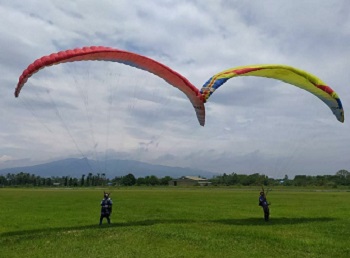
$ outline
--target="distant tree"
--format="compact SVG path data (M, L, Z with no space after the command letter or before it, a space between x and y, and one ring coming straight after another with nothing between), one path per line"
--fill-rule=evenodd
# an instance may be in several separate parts
M146 181L144 177L139 177L138 179L137 177L136 184L136 185L141 186L141 185L145 185L146 183Z
M130 186L135 185L136 181L136 179L134 175L130 173L128 174L127 175L122 177L121 180L121 184L126 186Z
M307 185L307 176L305 175L296 175L294 178L294 185L297 186L303 186Z
M151 175L148 179L148 184L153 186L155 185L159 185L160 183L159 179L154 175Z
M101 178L100 173L97 173L97 177L95 177L94 184L92 185L98 186L96 185L100 185Z
M101 181L102 186L106 184L106 177L105 173L102 173L101 176L101 180L102 182Z
M239 175L240 179L241 180L239 180L242 185L246 186L251 185L254 181L254 176L252 175L253 176L243 175Z
M338 170L340 171L336 172L336 176L343 177L341 178L346 178L350 177L350 172L346 170L342 169L343 170Z
M47 178L46 181L46 186L52 186L52 179L51 178Z
M169 180L170 182L173 178L169 176L166 176L160 179L160 184L163 185L168 185L169 184Z
M5 177L0 175L0 185L3 186L7 185L7 181Z
M112 184L117 185L121 185L121 183L122 177L117 177L119 176L116 177L111 180Z
M73 178L75 179L72 179L72 184L71 185L75 187L78 187L79 186L79 182L77 178Z
M81 182L80 185L83 186L84 186L85 182L85 174L83 174L81 178Z
M228 185L233 185L238 183L239 181L238 175L237 174L233 172L233 173L230 174L227 181Z
M89 173L88 174L86 181L86 185L88 186L92 185L92 181L91 183L93 174L91 172Z
M328 183L327 182L326 176L316 176L315 179L315 184L318 186L324 186Z
M340 185L350 185L350 172L346 170L342 169L344 170L340 170L337 172L336 173L335 178L336 176L335 182Z

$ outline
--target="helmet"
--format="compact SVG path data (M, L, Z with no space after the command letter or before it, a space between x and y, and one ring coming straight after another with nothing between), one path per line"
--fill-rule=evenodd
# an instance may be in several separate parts
M104 192L104 198L109 198L109 194L111 193Z

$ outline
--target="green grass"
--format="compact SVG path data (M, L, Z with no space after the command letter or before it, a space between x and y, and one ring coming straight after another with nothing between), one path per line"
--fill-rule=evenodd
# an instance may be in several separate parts
M121 257L260 257L350 257L350 192L342 191L302 191L276 190L271 192L268 197L271 202L271 219L269 223L264 222L262 210L258 205L259 189L207 188L137 188L127 188L111 189L114 206L111 225L98 226L100 203L104 189L0 189L0 257Z

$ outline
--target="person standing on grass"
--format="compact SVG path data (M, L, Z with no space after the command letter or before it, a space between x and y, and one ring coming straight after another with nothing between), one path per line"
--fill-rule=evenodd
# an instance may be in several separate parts
M103 218L106 218L108 223L109 225L110 223L110 216L112 212L112 207L113 203L110 197L110 193L108 193L104 192L104 197L101 202L101 212L99 225L102 225Z
M261 206L263 208L264 216L265 221L269 221L269 213L270 215L269 208L269 203L267 202L266 195L264 191L262 191L260 192L259 201L259 206Z

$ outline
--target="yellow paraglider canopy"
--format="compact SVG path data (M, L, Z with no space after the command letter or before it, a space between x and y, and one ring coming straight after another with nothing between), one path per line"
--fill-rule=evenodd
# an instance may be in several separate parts
M256 65L242 66L229 69L216 74L209 79L202 87L201 92L203 94L205 101L213 94L215 90L225 83L228 79L239 76L254 76L270 78L280 80L298 87L313 94L323 101L332 111L333 113L340 122L344 122L344 113L341 101L335 91L324 83L321 79L305 71L292 67L284 65L264 64L262 65Z

